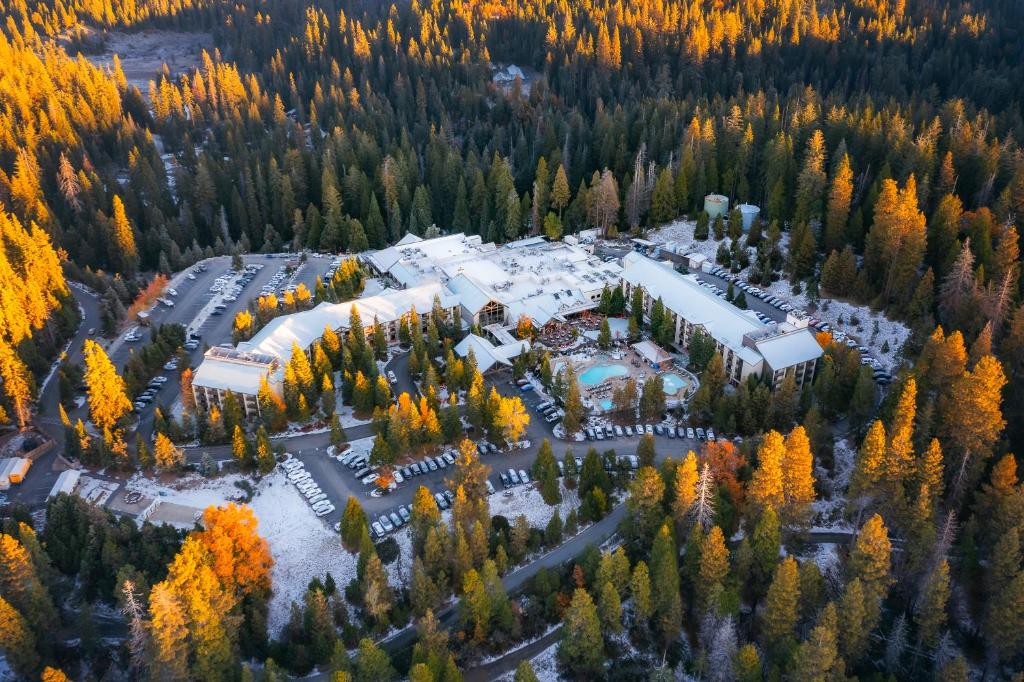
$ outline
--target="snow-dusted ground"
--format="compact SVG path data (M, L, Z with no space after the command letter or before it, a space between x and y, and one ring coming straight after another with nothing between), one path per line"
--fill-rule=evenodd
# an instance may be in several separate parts
M806 310L811 317L829 323L834 330L840 331L870 349L870 354L890 371L900 363L899 353L910 334L909 329L901 323L888 319L882 314L867 307L833 299L821 298L816 306L810 306L805 293L793 294L790 282L785 277L762 289L787 301L797 309ZM702 253L713 266L720 243L731 246L731 240L727 237L719 241L714 240L712 232L708 240L694 240L693 235L696 222L682 219L667 224L651 232L649 240L679 254ZM788 245L789 233L783 232L780 239L780 249L785 252ZM739 276L745 279L749 269L740 272ZM882 346L888 342L888 352L882 352ZM876 321L878 325L877 333L873 330ZM753 257L755 249L747 249Z
M275 563L271 573L273 593L269 606L268 630L271 636L277 636L289 618L292 601L300 603L310 580L314 577L323 578L328 571L341 588L355 576L357 557L342 549L338 534L313 513L306 501L295 488L287 482L281 470L277 469L262 480L251 505L258 520L258 531L268 542Z
M339 391L337 398L336 408L335 412L338 416L342 427L347 428L371 423L372 419L359 419L354 416L353 408L342 404L342 397Z
M234 484L243 480L253 481L251 477L235 474L209 479L193 473L166 485L136 472L125 484L125 492L138 492L146 496L182 505L191 506L201 510L211 505L219 505L231 501L237 501L244 498L244 492Z
M813 522L814 526L823 530L850 531L854 529L843 516L846 504L846 496L856 454L852 444L845 439L836 440L833 449L834 473L831 477L822 467L816 467L815 476L821 482L821 486L828 494L828 499L818 499L812 505L814 515Z
M564 522L570 510L578 508L579 502L577 491L565 489L562 485L562 501L559 505L549 506L545 503L539 491L530 486L517 486L510 489L513 495L506 497L502 492L489 497L491 516L500 515L506 517L511 524L520 515L524 515L529 525L544 530L553 515L556 507L560 510L561 517Z
M310 580L314 577L323 578L329 570L339 586L344 586L355 575L356 557L347 553L341 546L339 537L328 524L316 516L294 486L289 484L279 468L255 484L255 494L250 504L258 520L258 533L268 541L275 564L272 570L273 595L270 602L268 627L271 635L276 636L287 622L292 601L300 602ZM244 480L254 483L252 477L235 474L209 479L194 475L182 478L167 486L137 474L126 483L126 490L136 491L161 500L202 510L209 506L240 500L244 494L234 483Z

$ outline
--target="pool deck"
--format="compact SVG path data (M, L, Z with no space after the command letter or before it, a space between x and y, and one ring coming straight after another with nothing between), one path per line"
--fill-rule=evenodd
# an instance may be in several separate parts
M636 352L630 349L611 352L600 352L584 360L574 360L568 357L562 360L572 363L577 373L578 380L584 400L591 405L592 411L599 413L610 411L601 406L601 401L610 399L616 386L631 378L639 385L652 374L660 376L674 373L686 383L681 389L672 394L666 393L666 402L671 408L683 404L696 389L698 381L690 372L676 365L664 370L656 370L644 362ZM595 384L588 384L579 378L594 367L616 365L625 368L626 373L610 376Z

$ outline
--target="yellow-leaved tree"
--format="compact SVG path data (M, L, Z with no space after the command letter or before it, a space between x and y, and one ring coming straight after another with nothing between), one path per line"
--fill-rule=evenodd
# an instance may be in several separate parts
M113 429L117 424L132 408L132 404L128 398L125 383L103 349L95 342L87 338L84 343L85 368L85 382L87 387L90 416L93 423L101 429Z
M185 461L184 452L175 446L167 436L161 433L157 433L154 445L154 460L158 469L167 470L177 469L184 465Z
M748 495L750 499L756 506L763 508L769 505L777 509L782 509L785 503L784 480L782 469L782 462L786 452L785 442L781 434L771 429L765 435L757 451L758 466L754 473L748 488Z

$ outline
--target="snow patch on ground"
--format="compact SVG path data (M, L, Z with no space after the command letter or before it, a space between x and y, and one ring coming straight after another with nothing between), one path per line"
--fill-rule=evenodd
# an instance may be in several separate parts
M355 576L357 557L345 551L341 546L339 537L328 525L316 516L296 489L287 482L280 469L263 479L251 504L259 522L258 531L268 542L275 563L271 573L273 593L269 606L268 631L275 638L287 623L292 601L300 603L310 580L314 577L323 578L329 570L339 586L344 586Z
M827 500L824 496L813 503L814 523L816 527L838 531L851 531L852 527L843 516L846 506L846 496L856 456L856 451L848 440L844 438L836 441L833 448L834 466L834 473L831 477L822 467L816 467L815 475L827 493Z
M679 219L666 224L650 233L647 238L664 249L682 255L697 253L703 254L709 261L714 264L719 245L724 243L727 248L731 247L732 240L727 236L720 240L714 240L714 231L709 228L709 238L705 240L694 239L696 220ZM754 250L747 249L753 256Z
M578 508L579 502L577 491L565 489L562 485L562 503L549 507L544 501L539 491L531 485L527 487L519 486L509 489L513 494L507 497L502 493L490 497L490 511L492 516L499 515L506 517L511 524L520 515L524 515L529 525L542 530L546 527L553 515L556 508L558 508L563 524L570 510Z
M793 294L791 284L785 277L767 286L759 287L788 302L796 308L806 310L810 317L829 323L833 329L840 331L870 349L870 355L891 371L901 363L900 352L911 331L902 323L888 319L883 314L868 307L834 299L821 298L816 306L811 305L804 292ZM648 239L666 249L681 255L699 253L705 256L710 264L715 265L715 259L720 243L730 248L732 239L726 238L716 241L711 233L709 240L694 240L693 235L696 221L681 219L667 224L651 232ZM787 250L789 233L785 232L781 235L779 247L784 254ZM746 280L749 268L738 273L741 279ZM882 352L882 346L888 342L888 352ZM752 256L756 253L756 249L747 249ZM878 323L878 333L874 331L874 323ZM858 319L858 323L851 323L851 319Z
M209 479L195 473L175 480L168 484L162 484L156 480L144 476L140 473L136 473L125 484L125 492L139 492L145 496L159 499L163 501L194 507L201 510L211 505L215 506L243 499L245 494L235 483L243 481L253 482L250 476L235 474Z

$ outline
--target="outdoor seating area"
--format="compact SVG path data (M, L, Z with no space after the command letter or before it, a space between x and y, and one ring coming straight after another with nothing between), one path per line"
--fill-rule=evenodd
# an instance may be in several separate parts
M564 350L574 345L580 336L586 332L599 330L601 317L585 314L567 322L551 322L544 327L542 331L538 334L537 341L552 350Z
M652 373L662 378L667 405L672 407L685 403L693 395L699 384L696 377L666 353L661 359L662 371L651 367L645 356L631 348L607 352L588 347L571 355L556 359L556 368L560 364L571 363L575 369L584 403L595 413L603 413L613 410L612 397L616 388L629 379L633 379L639 388Z

